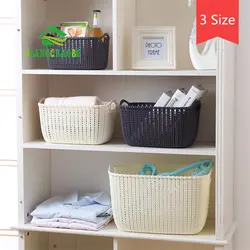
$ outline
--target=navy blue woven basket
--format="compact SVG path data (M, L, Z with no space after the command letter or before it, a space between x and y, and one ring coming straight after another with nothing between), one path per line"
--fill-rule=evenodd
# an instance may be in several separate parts
M110 40L109 36L106 32L101 38L93 37L68 38L64 43L63 46L54 45L53 48L60 53L57 53L61 55L62 51L72 51L72 49L81 51L81 57L63 57L65 58L57 57L50 57L46 60L48 60L48 67L51 69L86 70L99 70L106 69L108 61L109 49L109 40Z
M196 138L198 130L199 120L201 105L200 101L195 101L191 107L181 108L153 107L155 103L130 103L123 99L120 103L120 110L122 129L125 142L126 143L131 146L153 147L166 148L185 148L191 146L194 142Z

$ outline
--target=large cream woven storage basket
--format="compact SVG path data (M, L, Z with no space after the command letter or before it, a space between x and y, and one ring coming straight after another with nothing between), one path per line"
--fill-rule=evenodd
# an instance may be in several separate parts
M211 172L207 175L194 177L192 176L179 176L175 177L163 176L138 176L140 165L128 166L110 166L109 172L110 186L113 213L115 222L118 229L125 231L170 234L198 234L203 228L207 219L209 200L211 177ZM138 169L134 174L130 174L129 169Z
M65 106L44 105L44 97L38 104L39 108L40 120L42 133L45 141L52 143L84 144L102 144L112 139L115 125L116 105L114 101L107 103L103 103L103 105L87 106Z

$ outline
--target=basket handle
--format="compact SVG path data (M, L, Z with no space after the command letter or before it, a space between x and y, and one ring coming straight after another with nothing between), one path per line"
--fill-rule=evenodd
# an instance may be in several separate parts
M43 97L39 100L39 104L44 104L45 100L45 97Z
M123 98L120 102L120 106L123 106L121 105L125 104L129 105L129 102L124 99Z
M115 174L116 172L115 165L111 165L110 163L109 167L108 172L111 173Z
M198 171L193 173L192 176L200 176L207 175L210 171L213 165L211 160L203 160L191 164L187 166L170 173L163 173L159 175L162 176L177 176L186 172L197 168L199 169Z
M104 33L103 36L99 37L99 40L103 42L108 42L110 38L110 37L108 33Z
M161 176L178 176L186 172L197 168L199 169L198 171L193 173L192 176L200 176L207 175L210 171L213 165L211 160L203 160L191 164L187 166L177 170L173 172L168 172L160 174L158 175ZM141 169L139 173L139 175L151 175L155 176L157 175L157 171L156 167L152 164L144 164Z
M116 107L116 101L115 100L112 100L108 103L108 107L109 105L111 109L115 109Z
M144 164L141 169L139 173L139 175L155 175L153 176L157 175L157 171L156 167L152 164Z

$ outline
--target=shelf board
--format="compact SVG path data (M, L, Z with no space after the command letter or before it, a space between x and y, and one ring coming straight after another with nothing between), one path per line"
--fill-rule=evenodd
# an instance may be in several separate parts
M216 70L173 70L165 71L161 70L157 71L144 70L121 70L117 71L113 70L60 70L40 69L24 69L26 70L22 70L22 74L27 75L101 75L122 76L216 76Z
M33 141L23 144L23 148L30 149L43 149L66 150L90 151L109 152L139 153L154 154L163 154L184 155L195 155L214 156L216 155L215 144L207 142L199 143L195 143L192 147L186 148L177 149L167 148L161 148L139 147L133 147L126 144L121 140L115 139L110 142L102 145L83 145L61 144L57 144L47 143L42 140Z
M58 233L67 234L82 235L99 236L117 238L143 239L154 240L167 241L189 243L194 243L211 245L220 246L228 244L228 239L224 240L217 240L215 234L215 228L214 221L208 221L206 225L203 230L199 234L195 235L168 235L160 234L138 233L126 232L118 230L114 223L115 222L110 223L107 227L99 231L78 230L70 229L48 228L38 227L31 224L23 224L12 228L12 229L22 231L34 231L39 232Z

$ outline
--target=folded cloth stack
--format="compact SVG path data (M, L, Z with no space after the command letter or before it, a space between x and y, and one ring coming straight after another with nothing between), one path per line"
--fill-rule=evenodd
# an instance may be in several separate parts
M100 99L96 96L76 96L74 97L60 97L62 98L56 97L50 97L45 99L44 104L47 105L51 105L58 106L62 105L75 106L86 106L101 105L102 103Z
M112 219L112 214L111 201L109 196L103 192L87 194L82 196L77 192L64 196L56 196L49 199L40 204L36 208L31 214L33 217L31 223L40 227L62 228L73 229L77 229L90 230L97 231L106 226Z

